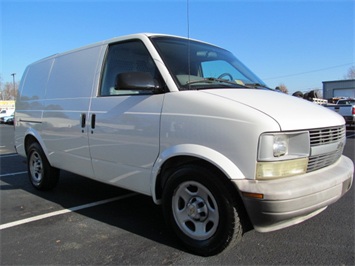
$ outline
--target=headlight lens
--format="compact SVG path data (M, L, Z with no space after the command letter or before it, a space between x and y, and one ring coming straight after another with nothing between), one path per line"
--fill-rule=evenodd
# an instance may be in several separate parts
M285 135L276 135L275 137L274 135L273 151L273 155L274 157L278 157L286 155L288 151L288 144L287 139Z
M305 131L300 132L274 133L266 133L261 135L259 140L258 159L256 174L256 179L269 179L285 177L305 173L307 169L308 159L310 152L309 132Z

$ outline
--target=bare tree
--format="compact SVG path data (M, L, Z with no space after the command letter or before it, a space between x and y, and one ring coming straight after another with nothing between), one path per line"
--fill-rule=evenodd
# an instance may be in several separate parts
M15 82L15 84L12 83L14 82L9 82L3 83L1 75L0 76L0 100L14 100L16 99L19 85L19 82Z
M276 87L276 90L280 90L282 92L286 94L288 94L288 90L285 84L281 83L282 84L278 84L280 85Z
M353 66L349 68L347 73L344 77L344 79L355 79L355 66Z
M2 77L0 74L0 100L4 100L3 97L2 88L3 90L3 84Z

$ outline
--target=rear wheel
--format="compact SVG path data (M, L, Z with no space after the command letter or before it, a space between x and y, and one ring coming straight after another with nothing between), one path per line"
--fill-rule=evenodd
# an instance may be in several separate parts
M223 177L219 174L197 165L185 165L176 170L169 178L166 184L163 195L163 207L167 222L171 225L176 234L186 246L190 250L196 254L206 256L214 255L222 251L235 245L241 239L242 233L242 228L235 205L233 198L230 194L224 183L221 181Z
M36 189L41 190L48 190L53 189L56 185L58 181L59 177L59 169L52 167L49 163L40 145L36 141L29 146L27 153L27 163L29 178L31 183Z

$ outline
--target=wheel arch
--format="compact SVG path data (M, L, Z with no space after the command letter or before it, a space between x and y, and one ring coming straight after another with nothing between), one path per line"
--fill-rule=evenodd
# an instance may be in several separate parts
M39 144L41 147L47 158L48 160L48 153L42 138L41 137L39 133L35 130L31 128L26 132L24 140L24 147L26 155L27 156L28 149L31 144L35 142L39 143Z
M170 148L161 153L153 168L151 184L152 184L152 194L153 200L156 204L160 204L164 186L169 176L176 168L186 164L197 164L216 172L222 176L223 178L222 182L224 182L233 195L239 195L239 190L229 181L232 179L244 179L245 177L240 170L235 164L222 154L207 147L193 144L184 144L182 145L178 145Z

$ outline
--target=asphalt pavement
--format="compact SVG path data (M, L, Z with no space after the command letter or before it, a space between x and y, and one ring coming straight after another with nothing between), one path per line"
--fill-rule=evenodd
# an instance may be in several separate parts
M13 127L8 125L0 125L0 198L1 202L0 217L0 265L7 265L311 265L355 265L355 238L354 234L355 216L354 187L340 200L315 217L298 225L270 233L258 233L253 230L246 233L236 248L213 257L199 257L187 252L165 225L161 208L153 203L151 198L107 185L70 173L62 171L58 186L53 191L45 192L37 191L30 185L26 171L25 159L17 155L13 147ZM347 142L344 153L354 161L355 131L349 128Z

